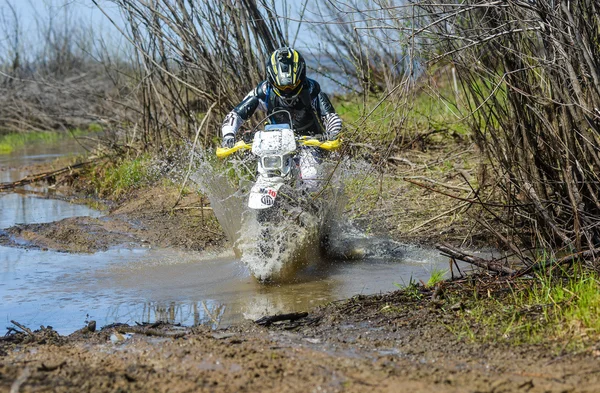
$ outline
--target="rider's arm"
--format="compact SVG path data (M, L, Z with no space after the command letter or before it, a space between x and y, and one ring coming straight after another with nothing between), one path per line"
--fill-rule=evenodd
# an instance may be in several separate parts
M316 81L310 80L311 86L311 92L313 97L313 105L321 120L325 128L325 133L328 139L332 140L337 138L342 128L342 120L336 112L328 97L324 92L320 90L320 86Z
M325 128L326 134L328 139L332 140L337 138L342 129L342 120L339 116L335 111L329 99L325 93L320 92L318 96L319 113L321 114L321 120Z
M266 83L262 82L245 97L241 103L237 106L226 116L222 125L222 138L234 137L241 125L253 115L257 108L262 110L266 110Z

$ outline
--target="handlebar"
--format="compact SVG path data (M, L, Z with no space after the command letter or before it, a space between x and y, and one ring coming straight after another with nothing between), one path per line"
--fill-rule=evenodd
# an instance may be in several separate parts
M318 147L330 151L338 149L341 145L341 138L333 140L323 141L319 141L318 139L306 137L299 137L297 140L300 145L314 147ZM221 147L217 148L216 153L217 157L222 159L227 157L239 150L248 150L252 148L252 145L243 141L238 141L233 147L229 148L225 148Z

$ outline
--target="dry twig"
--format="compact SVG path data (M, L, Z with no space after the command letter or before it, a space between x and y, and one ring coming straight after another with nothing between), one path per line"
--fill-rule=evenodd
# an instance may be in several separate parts
M470 255L447 244L436 244L436 248L442 252L449 257L457 259L474 265L490 271L502 274L509 275L513 275L516 271L506 266L499 261L495 260L488 260Z

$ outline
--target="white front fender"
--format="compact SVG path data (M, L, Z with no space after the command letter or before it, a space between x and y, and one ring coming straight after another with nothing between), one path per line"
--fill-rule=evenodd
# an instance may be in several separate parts
M269 208L273 206L278 193L279 188L283 185L283 182L264 182L258 181L252 188L250 192L248 203L248 207L252 209L265 209Z

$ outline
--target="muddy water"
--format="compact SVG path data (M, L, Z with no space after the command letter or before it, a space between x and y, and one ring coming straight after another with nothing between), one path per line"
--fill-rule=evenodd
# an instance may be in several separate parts
M69 333L83 326L86 320L96 320L99 326L120 322L126 323L166 321L188 325L203 324L220 327L244 320L282 312L302 311L317 305L359 294L369 294L392 290L413 280L428 280L433 269L448 269L448 262L436 252L402 245L402 252L387 257L382 256L353 261L320 260L299 273L294 283L268 286L255 282L247 268L231 253L211 255L167 249L136 248L132 249L114 249L93 254L69 254L23 248L0 247L0 328L14 320L33 328L43 325L51 325L61 333ZM50 222L73 216L101 216L100 212L88 208L41 196L50 190L29 188L30 192L0 194L0 230L19 223ZM11 157L12 165L21 165L40 160L40 154L29 152ZM22 177L25 173L7 169L7 160L0 156L2 182ZM370 239L371 245L376 247L378 239Z
M215 256L169 250L136 249L112 250L91 255L77 255L35 250L0 248L0 292L2 323L13 319L29 326L52 325L61 333L69 333L83 326L84 321L94 319L100 326L116 322L153 322L159 320L182 323L186 325L207 324L216 327L276 313L306 310L317 305L359 294L369 294L396 289L396 285L408 284L409 280L428 279L432 267L447 267L447 262L432 262L437 256L415 249L412 261L400 260L326 261L299 273L297 283L267 286L258 283L232 254Z
M11 193L0 193L0 230L7 228L16 224L46 223L76 216L99 216L101 213L81 205L77 205L54 199L49 199L54 192L51 188L42 184L35 184L26 186ZM58 144L45 145L41 144L36 144L6 155L0 155L0 182L9 182L19 180L30 174L24 166L47 162L62 156L78 154L85 152L84 148L74 140L68 139ZM8 250L2 249L0 256L9 254Z
M56 144L32 144L8 154L0 154L0 182L15 181L25 176L29 173L22 169L25 166L40 163L48 162L60 157L75 155L85 153L86 149L81 143L69 137Z

